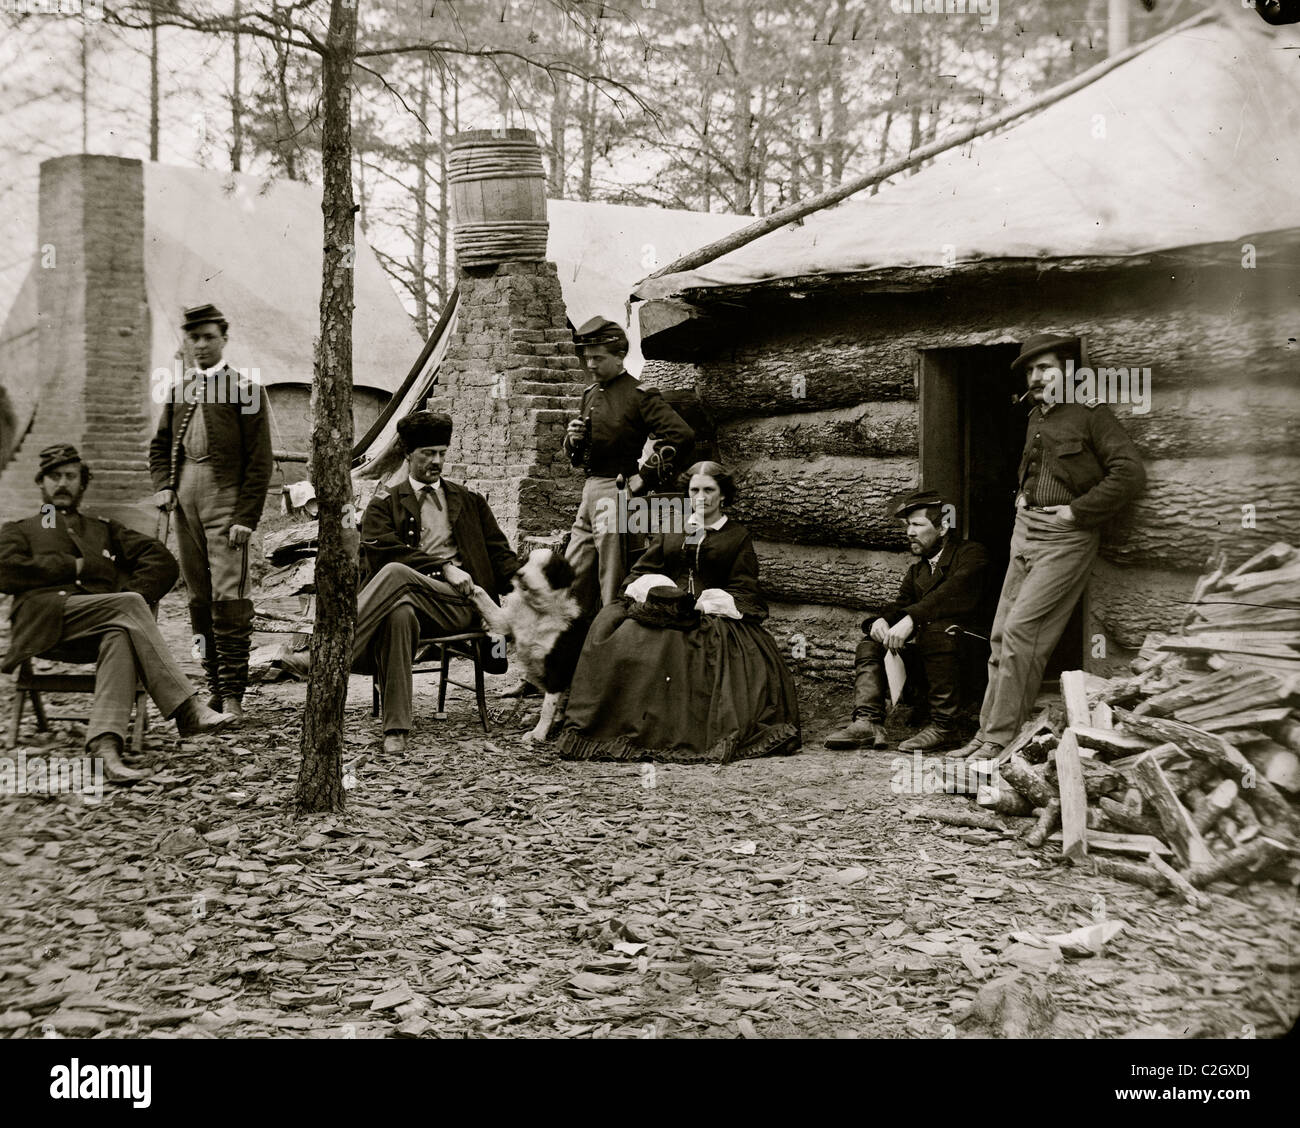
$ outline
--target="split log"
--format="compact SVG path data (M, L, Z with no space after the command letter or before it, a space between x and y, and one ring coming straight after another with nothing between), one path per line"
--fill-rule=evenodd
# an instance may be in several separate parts
M1133 768L1133 777L1145 799L1149 801L1164 830L1164 837L1173 848L1181 864L1185 866L1207 863L1211 859L1211 855L1189 813L1180 803L1172 785L1155 758L1148 753L1138 759Z
M1210 899L1198 891L1180 874L1165 862L1155 851L1147 856L1148 863L1155 871L1163 876L1172 888L1182 896L1186 902L1197 908L1207 907L1210 903Z
M1224 591L1239 595L1245 593L1261 590L1279 584L1300 585L1300 565L1293 564L1286 567L1235 577L1224 578L1216 587L1216 592Z
M1061 819L1063 834L1063 852L1067 859L1078 861L1087 856L1087 838L1086 817L1087 799L1083 771L1079 760L1077 740L1073 732L1067 729L1057 746L1055 754L1061 810Z
M1165 891L1169 886L1167 878L1152 867L1117 859L1100 857L1093 855L1088 857L1088 863L1096 874L1144 886L1159 892Z
M1191 637L1169 638L1161 647L1173 652L1195 654L1223 654L1264 657L1282 660L1300 660L1300 653L1281 644L1245 641L1220 641L1207 636L1200 635Z
M1283 845L1267 837L1259 837L1243 846L1239 847L1222 856L1191 868L1187 876L1193 886L1201 889L1217 880L1237 880L1240 884L1251 871L1263 868L1280 858L1287 852Z
M1137 735L1158 737L1164 740L1176 742L1179 747L1213 764L1224 774L1242 783L1244 779L1252 782L1247 799L1263 820L1284 827L1293 836L1300 837L1300 821L1287 800L1267 779L1262 777L1242 753L1219 736L1173 720L1134 716L1126 713L1122 718L1123 726Z
M1092 707L1092 727L1096 730L1110 731L1114 728L1113 713L1111 707L1106 700L1100 700Z
M1238 784L1231 780L1224 780L1215 788L1193 812L1193 823L1198 831L1203 834L1208 830L1238 801Z
M1162 828L1158 820L1141 814L1136 814L1123 804L1117 802L1107 797L1101 797L1098 801L1099 807L1113 823L1125 831L1154 836L1159 836L1162 832Z
M1051 728L1048 709L1043 709L1036 716L1026 721L1012 740L1003 750L996 759L1000 765L1019 753L1040 735L1046 733L1051 735Z
M1203 721L1196 726L1206 732L1215 732L1227 730L1272 725L1287 718L1292 710L1287 706L1279 706L1274 708L1253 710Z
M1133 660L1130 667L1135 674L1143 674L1152 671L1170 659L1170 653L1160 650L1160 644L1169 636L1161 632L1152 632L1147 635L1142 644L1138 654Z
M1300 789L1300 757L1295 752L1269 740L1264 746L1253 746L1243 750L1244 754L1262 776L1275 786L1294 796Z
M1228 658L1219 654L1211 654L1206 659L1206 663L1214 670L1228 664L1234 664L1286 674L1300 673L1300 658L1281 658L1239 654Z
M1088 841L1089 851L1097 850L1104 852L1130 854L1145 857L1155 854L1172 854L1171 849L1155 836L1136 834L1128 834L1095 830L1089 832ZM1064 837L1060 832L1049 835L1048 841L1059 841Z
M1140 755L1152 746L1152 742L1115 729L1086 726L1070 726L1080 747L1094 750L1112 756Z
M1000 766L999 770L1008 783L1038 807L1045 807L1057 798L1055 790L1050 786L1042 775L1031 767L1018 755L1013 755L1008 761Z
M972 811L927 811L913 812L909 817L915 819L925 818L948 825L1005 832L1009 829L1006 824L994 816Z
M1183 632L1188 635L1195 635L1207 631L1240 629L1244 630L1300 628L1300 611L1287 608L1252 607L1236 608L1226 604L1215 604L1199 609L1197 621L1186 625Z
M1220 587L1231 587L1231 583L1239 578L1248 574L1256 574L1277 569L1294 561L1300 556L1300 550L1284 542L1276 542L1251 557L1227 574Z
M1288 719L1273 728L1273 734L1279 743L1295 752L1300 753L1300 721L1293 719Z
M1002 814L1027 816L1032 813L1034 806L1028 799L1005 780L995 780L991 783L980 785L977 792L976 803L980 806Z
M1061 809L1059 798L1053 797L1043 808L1037 822L1026 837L1026 843L1030 846L1037 848L1042 846L1053 829L1059 825Z
M1134 708L1136 715L1153 714L1159 716L1168 716L1178 710L1204 704L1223 696L1233 694L1256 683L1263 684L1265 672L1237 666L1231 666L1220 671L1213 672L1180 685L1170 690L1150 697Z
M1238 794L1234 798L1228 812L1231 817L1244 831L1260 827L1260 823L1258 817L1248 803Z
M1087 674L1081 670L1062 671L1060 678L1060 689L1066 712L1066 722L1068 727L1091 727L1092 719L1087 697Z
M1190 803L1189 794L1213 780L1217 783L1217 778L1222 774L1215 765L1203 761L1184 766L1176 766L1168 772L1176 793L1187 803ZM1162 767L1169 766L1162 763Z

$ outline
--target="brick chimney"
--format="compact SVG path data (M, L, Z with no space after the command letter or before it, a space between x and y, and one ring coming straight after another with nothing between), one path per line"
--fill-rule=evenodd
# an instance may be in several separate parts
M25 354L28 366L35 360L35 370L6 372L7 381L35 385L37 403L31 427L14 458L0 477L0 513L6 520L36 512L41 500L34 479L42 447L61 441L75 443L95 475L86 498L87 512L116 518L152 534L156 515L147 503L152 492L147 463L147 443L150 433L150 321L145 289L143 168L139 160L81 154L47 160L41 165L37 251L34 269L37 294L37 347Z

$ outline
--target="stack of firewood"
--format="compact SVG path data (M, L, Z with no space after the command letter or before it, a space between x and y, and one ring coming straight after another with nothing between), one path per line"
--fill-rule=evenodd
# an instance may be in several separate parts
M1001 814L1037 816L1025 839L1034 847L1056 842L1067 859L1108 875L1179 894L1193 903L1204 899L1199 890L1221 879L1243 883L1263 876L1292 881L1300 871L1300 719L1300 550L1278 543L1229 572L1220 558L1196 584L1190 610L1179 636L1150 636L1133 664L1134 677L1104 680L1075 670L1062 675L1063 724L1048 710L1028 722L999 758L976 802Z

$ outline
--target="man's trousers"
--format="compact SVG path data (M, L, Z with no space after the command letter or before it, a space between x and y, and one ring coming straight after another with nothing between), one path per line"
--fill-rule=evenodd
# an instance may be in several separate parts
M565 557L575 571L575 584L585 609L595 611L593 586L598 585L600 606L607 606L617 598L625 574L622 557L622 547L618 522L616 478L591 476L586 479Z
M922 682L927 686L931 723L947 732L957 727L960 702L960 655L957 640L939 630L923 628L900 651L906 667L909 687ZM883 665L886 648L867 636L858 644L855 662L855 697L854 718L883 724L887 697L887 681Z
M86 740L110 733L125 741L138 677L161 714L169 718L195 691L171 654L143 597L133 592L69 596L64 604L62 643L97 636L100 640L93 702Z
M1054 514L1023 508L1017 512L1008 567L991 632L987 688L982 708L979 735L983 740L1006 747L1030 713L1041 684L1045 666L1085 588L1098 551L1100 535L1097 529L1082 529Z
M238 496L236 487L217 488L210 462L185 462L177 493L176 519L179 565L188 595L197 656L201 658L214 699L242 698L247 685L253 614L248 543L232 548L228 536Z
M353 671L376 674L380 686L384 732L409 732L412 718L412 667L418 638L459 633L479 628L480 620L472 602L443 581L430 578L405 565L393 562L384 566L364 587L358 596L356 629L353 647Z

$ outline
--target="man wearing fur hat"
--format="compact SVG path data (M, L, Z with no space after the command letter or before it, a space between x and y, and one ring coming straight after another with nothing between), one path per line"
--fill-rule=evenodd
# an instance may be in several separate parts
M248 556L250 539L260 520L270 480L272 460L267 408L260 386L228 367L222 360L229 324L217 307L208 303L185 311L182 324L195 364L167 398L148 454L158 507L176 511L179 558L189 601L191 621L212 695L208 704L240 721L247 682L253 618L252 585Z
M453 426L449 415L421 410L400 420L396 429L407 460L408 478L370 500L362 519L363 564L369 577L358 598L353 670L377 673L381 690L385 752L404 752L411 724L412 668L415 645L420 637L478 629L480 621L471 598L476 585L497 597L508 593L519 564L484 497L441 476ZM504 659L492 652L480 655L488 672L504 672Z
M623 369L629 342L620 325L598 316L580 326L573 334L581 360L596 381L583 390L579 417L570 421L563 445L573 466L586 474L580 506L571 532L566 557L578 577L581 589L590 589L593 570L598 583L601 607L617 599L624 575L617 515L616 478L623 474L630 496L673 481L672 464L687 465L695 434L655 388L647 388ZM653 435L653 455L637 465L646 442ZM676 453L665 459L669 445Z
M58 444L42 449L36 480L44 501L39 514L0 527L0 591L13 595L11 647L0 670L9 674L27 659L84 639L84 646L71 648L96 664L95 691L86 734L89 754L103 759L106 779L116 782L135 780L146 774L125 763L125 735L139 677L162 715L175 719L182 736L212 731L231 720L205 706L167 648L149 608L173 587L178 574L176 562L163 545L113 520L81 514L79 505L92 474L73 445Z
M1025 372L1028 399L1033 401L1021 463L1010 557L991 632L988 683L976 737L951 756L993 757L1011 741L1027 717L1039 691L1046 664L1086 586L1099 549L1100 526L1115 516L1143 490L1147 478L1138 449L1108 406L1098 400L1074 402L1061 395L1068 363L1079 364L1078 338L1045 333L1027 339L1011 370Z

